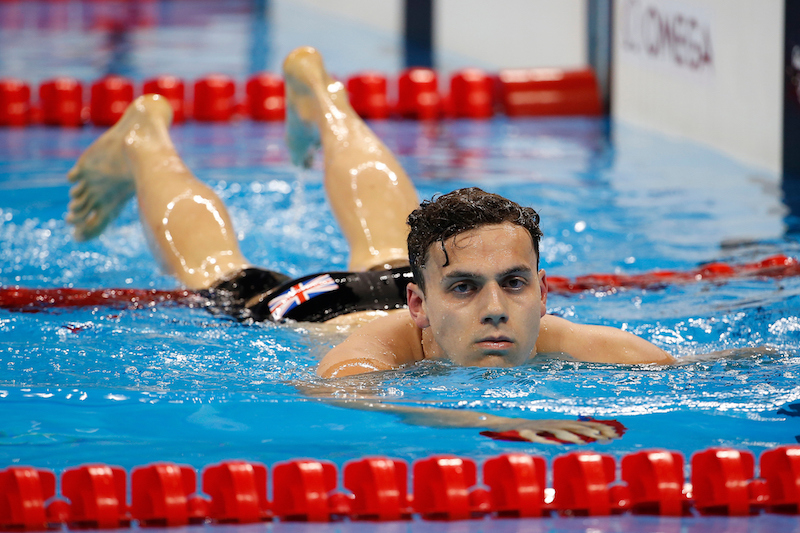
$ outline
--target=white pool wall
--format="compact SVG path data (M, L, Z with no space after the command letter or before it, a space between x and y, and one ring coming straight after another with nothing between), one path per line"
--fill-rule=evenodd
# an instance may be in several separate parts
M784 2L780 0L698 0L684 1L661 0L613 0L614 22L612 104L614 118L628 123L695 141L718 149L743 162L757 166L776 174L780 172L782 152ZM658 37L657 21L669 21L678 37L671 46Z
M439 0L434 1L433 23L434 45L436 52L437 70L446 75L461 68L478 67L494 71L504 68L549 67L581 67L587 65L586 0ZM331 15L330 22L343 21L357 23L366 31L376 31L382 34L381 42L376 42L376 47L402 46L404 0L341 0L334 3L324 0L273 0L273 15L277 33L288 33L280 42L299 38L297 26L279 23L281 18L291 16L292 11L310 7L316 12L326 12ZM343 44L334 27L326 31L316 31L304 37L321 48L341 48ZM376 50L353 51L356 57L360 53L367 60ZM398 62L402 60L402 53L397 53ZM305 34L301 23L299 33Z

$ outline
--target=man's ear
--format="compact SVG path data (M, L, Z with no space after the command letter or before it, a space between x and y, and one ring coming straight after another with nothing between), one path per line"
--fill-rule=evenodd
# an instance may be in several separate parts
M409 283L406 288L408 306L411 317L418 328L424 329L430 326L429 318L428 320L424 294L420 287L413 283Z
M548 284L545 269L540 269L538 274L541 294L541 317L544 317L547 311L546 310L548 288Z

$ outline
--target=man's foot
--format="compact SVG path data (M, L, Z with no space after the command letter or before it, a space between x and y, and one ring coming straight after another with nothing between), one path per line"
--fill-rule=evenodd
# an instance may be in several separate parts
M318 121L323 113L319 94L330 94L331 84L335 84L334 92L344 91L342 86L339 90L341 83L333 81L326 72L321 56L313 47L301 47L291 52L284 61L284 72L287 116L286 117L286 140L293 164L307 168L312 164L314 152L320 145Z
M135 194L135 184L132 169L125 152L125 146L146 139L150 133L151 126L163 121L163 125L168 126L172 118L172 109L164 98L154 95L146 95L136 99L128 108L120 120L91 145L82 155L67 176L68 180L75 184L70 191L71 200L68 207L67 222L74 225L74 237L80 241L88 240L99 235L110 222L114 220L124 206Z

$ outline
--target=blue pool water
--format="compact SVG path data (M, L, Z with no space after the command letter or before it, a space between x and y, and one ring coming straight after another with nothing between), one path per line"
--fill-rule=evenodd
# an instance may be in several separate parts
M798 440L800 419L792 405L800 402L800 278L708 282L606 293L550 294L548 311L578 322L612 325L635 332L680 358L670 369L576 363L564 358L548 358L515 369L473 369L437 362L334 384L320 399L307 393L325 384L313 375L317 360L343 334L305 325L242 324L211 315L202 308L162 305L145 309L100 308L24 313L0 309L0 466L27 464L58 471L89 461L132 467L156 461L172 461L200 468L225 459L247 459L270 464L298 457L325 459L339 464L375 453L411 461L442 452L481 460L508 451L525 451L551 459L571 448L489 440L474 429L444 429L405 424L393 415L342 408L325 400L359 391L396 404L479 410L512 417L570 419L582 416L618 419L629 429L619 441L582 447L620 456L655 446L690 454L714 445L758 452ZM542 264L549 274L570 277L597 272L641 273L661 268L687 270L710 261L750 262L778 253L799 257L798 226L776 176L693 144L598 119L495 120L487 121L377 122L372 125L405 166L423 198L473 184L537 208L543 220ZM0 130L0 283L4 286L178 288L151 257L132 203L98 240L77 244L64 220L68 198L67 170L102 130L30 128ZM294 275L346 266L347 247L325 201L320 166L301 173L291 166L283 142L283 125L242 122L212 125L190 123L173 128L174 141L189 166L227 202L246 256L255 263ZM66 29L42 31L44 4L31 2L38 10L0 3L5 25L19 7L20 23L0 31L0 64L4 72L40 82L58 68L89 81L114 67L137 79L153 73L154 43L185 42L188 50L202 50L198 62L169 59L189 79L226 64L234 77L276 65L288 40L270 40L271 25L249 32L252 48L227 64L223 59L259 2L232 2L233 8L191 19L132 32L123 60L111 53L121 49L99 39L85 3L70 2ZM534 521L454 525L449 528L602 531L698 531L791 530L797 523L709 520L700 523L627 517L612 519ZM211 28L221 41L193 40L185 25ZM171 2L157 3L154 19L169 20ZM92 51L91 60L66 53L71 43ZM347 51L329 54L344 73ZM257 46L259 39L279 43L266 52ZM50 45L61 61L44 63ZM28 43L23 55L10 42ZM703 355L731 349L725 357Z
M457 453L480 459L507 450L525 450L552 457L564 448L494 442L471 430L425 428L403 424L390 415L347 410L308 398L296 385L315 384L315 362L341 335L302 325L243 324L213 316L201 308L163 305L150 309L80 309L37 313L1 312L2 356L3 461L59 468L93 459L129 467L153 460L183 461L198 466L238 456L271 463L299 456L325 457L339 463L374 452L411 460L433 453ZM430 362L398 371L354 380L349 384L392 401L535 418L574 418L582 415L620 419L630 431L615 443L589 446L620 455L646 447L664 447L686 453L718 444L757 451L796 441L798 419L777 412L800 399L798 372L798 278L675 285L660 289L550 296L549 311L578 322L607 324L632 330L682 359L674 368L634 368L547 359L514 369L475 369ZM389 121L375 126L407 166L423 197L473 183L537 207L544 218L543 266L554 276L601 272L641 272L659 268L690 269L705 261L747 262L776 252L797 256L797 242L783 231L779 200L752 177L754 171L696 147L617 126L609 143L606 122L583 119L509 121L499 118L489 123L444 122L436 126ZM97 241L76 243L63 219L68 191L64 173L100 130L3 129L1 239L2 284L29 287L90 287L176 288L150 256L133 202ZM245 254L255 262L293 275L346 266L347 248L325 202L319 167L301 173L290 166L282 141L282 125L240 122L227 125L188 124L174 128L175 141L187 162L229 205ZM646 168L638 167L639 181L628 175L644 151L665 162L678 153L693 160L691 183L662 189ZM705 358L698 355L738 349L731 357ZM687 163L678 160L672 172L683 172ZM721 192L715 185L724 178L729 185ZM669 173L661 164L652 172Z
M390 414L349 410L308 396L304 390L321 383L314 375L315 362L341 335L302 325L244 324L215 317L200 308L162 305L149 309L87 309L26 313L0 310L0 420L0 465L29 464L56 470L96 461L130 468L156 461L172 461L201 467L236 457L270 464L298 457L325 459L340 464L375 453L412 461L440 452L481 459L512 450L552 457L569 451L564 447L492 441L473 429L443 429L406 425ZM434 362L336 384L330 396L342 396L349 387L397 404L479 410L513 417L571 419L583 415L620 420L629 430L621 440L584 446L617 456L657 446L686 455L711 446L730 446L756 452L796 441L800 426L790 405L800 401L800 319L797 315L800 278L675 285L653 290L631 289L609 294L550 295L549 311L575 321L608 324L633 331L681 358L672 368L626 367L547 359L514 369L475 369ZM776 253L798 256L797 239L786 229L785 210L765 175L701 148L616 125L611 133L605 121L580 119L510 121L500 118L487 123L444 122L436 126L402 122L375 123L375 129L400 156L423 197L464 185L478 185L538 207L544 219L543 266L553 275L573 276L593 272L641 272L659 268L690 269L705 261L746 262ZM64 220L68 188L63 176L100 129L58 130L33 127L1 130L0 266L2 284L29 287L91 287L176 288L175 281L161 273L150 255L132 203L97 241L75 243ZM345 266L347 249L324 200L319 167L301 173L290 166L282 141L283 125L242 122L223 125L185 124L172 130L186 163L228 203L245 253L254 262L294 274ZM738 349L732 356L708 359L697 355ZM618 522L600 523L600 531L621 527Z

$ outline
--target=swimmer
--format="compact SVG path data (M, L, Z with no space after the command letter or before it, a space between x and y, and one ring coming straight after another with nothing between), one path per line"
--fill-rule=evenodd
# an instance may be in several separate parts
M343 84L329 77L319 54L306 46L290 53L284 63L287 109L287 142L294 162L308 167L319 145L324 159L324 185L334 214L350 246L349 272L321 273L294 280L281 273L255 267L242 254L229 216L221 200L186 167L169 137L172 110L165 98L148 94L133 101L121 119L88 148L67 176L73 185L67 218L79 241L99 235L129 199L136 197L142 222L154 255L186 288L204 291L223 311L254 320L288 320L360 325L348 338L324 356L316 372L326 378L394 369L426 359L448 359L460 365L509 367L520 365L542 353L566 353L578 360L625 364L671 364L673 357L645 340L615 328L577 324L546 314L547 277L539 265L539 218L534 210L476 188L459 190L420 204L414 187L396 158L350 107Z

